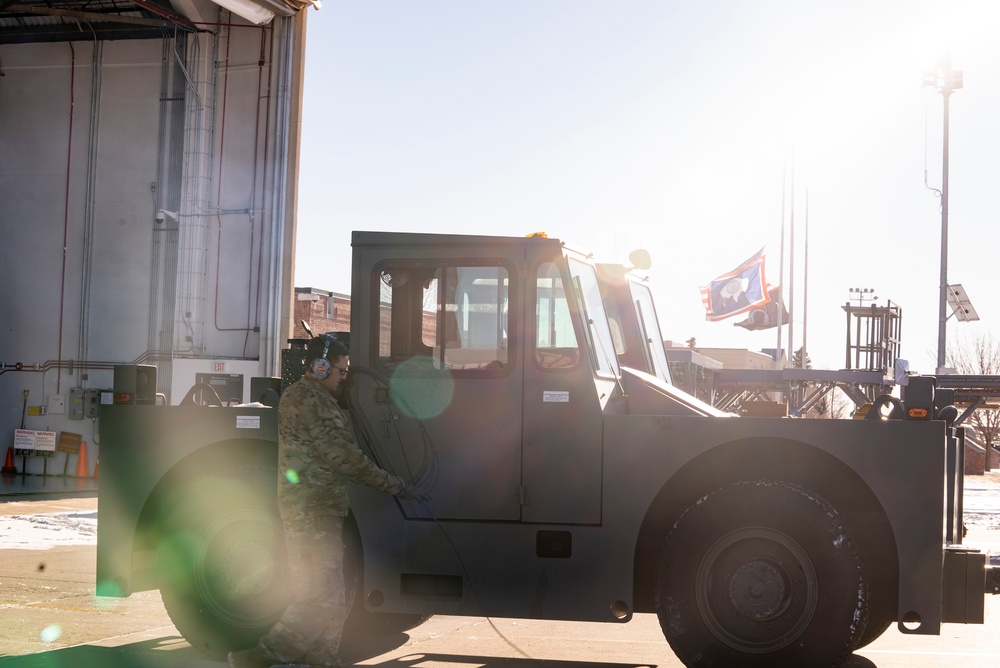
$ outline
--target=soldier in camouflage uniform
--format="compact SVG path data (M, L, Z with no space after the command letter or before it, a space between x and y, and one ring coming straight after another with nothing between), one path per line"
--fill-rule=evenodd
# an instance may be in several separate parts
M343 560L342 526L349 509L348 479L404 499L427 501L427 494L375 465L358 447L351 432L348 414L339 407L335 394L347 374L349 360L346 347L328 334L312 339L307 346L306 373L286 390L279 403L279 470L278 499L295 597L278 622L252 649L229 653L228 664L236 668L263 668L275 665L316 666L340 666L338 653L346 612Z

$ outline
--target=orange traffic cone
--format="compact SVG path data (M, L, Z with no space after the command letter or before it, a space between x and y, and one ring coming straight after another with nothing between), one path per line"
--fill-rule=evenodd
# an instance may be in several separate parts
M85 478L89 477L89 469L87 461L86 445L86 441L81 441L78 455L78 459L76 471L76 478Z
M17 470L14 464L13 453L13 448L8 446L5 462L2 468L2 475L9 475L16 474Z

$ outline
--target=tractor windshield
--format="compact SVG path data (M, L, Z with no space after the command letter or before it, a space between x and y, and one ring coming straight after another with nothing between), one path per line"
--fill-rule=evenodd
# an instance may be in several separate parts
M578 308L584 320L587 344L597 376L614 377L619 376L619 370L617 356L595 269L592 265L570 256L569 267Z

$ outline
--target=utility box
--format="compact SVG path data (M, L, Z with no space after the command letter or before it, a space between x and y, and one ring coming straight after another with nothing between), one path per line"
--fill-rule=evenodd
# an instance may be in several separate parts
M83 400L83 411L84 417L93 419L99 417L100 408L102 404L105 405L114 404L112 390L88 388L85 392Z
M75 387L70 389L69 394L69 404L68 417L72 420L83 420L85 410L84 408L86 389Z
M58 415L62 415L66 413L66 396L61 394L53 394L47 396L47 403L46 414Z

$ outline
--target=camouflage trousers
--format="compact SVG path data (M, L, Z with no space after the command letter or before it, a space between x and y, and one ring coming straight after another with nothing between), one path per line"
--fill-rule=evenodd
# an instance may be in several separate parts
M339 666L338 654L346 613L344 574L344 544L342 539L343 517L335 515L306 515L300 512L283 512L287 560L294 597L280 619L268 633L260 639L259 646L266 658L277 663L304 661L311 665Z

